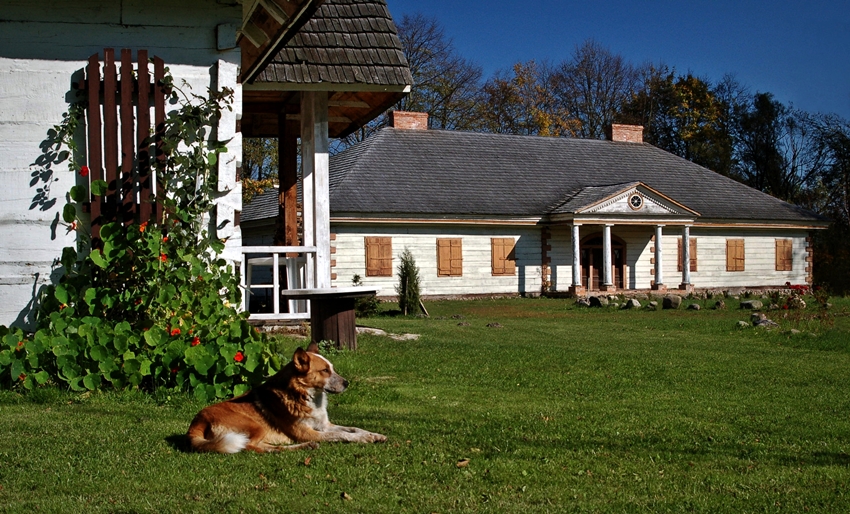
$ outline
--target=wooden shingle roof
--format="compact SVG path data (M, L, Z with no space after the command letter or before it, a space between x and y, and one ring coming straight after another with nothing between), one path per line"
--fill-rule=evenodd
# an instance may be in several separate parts
M412 77L385 0L326 0L318 9L314 15L257 76L255 83L317 84L322 83L404 87L412 84Z

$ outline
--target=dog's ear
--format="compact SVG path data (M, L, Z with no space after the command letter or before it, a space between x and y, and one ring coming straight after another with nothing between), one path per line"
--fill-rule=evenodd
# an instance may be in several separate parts
M318 345L316 342L311 342L308 346L306 350L308 352L318 354L320 353Z
M309 370L310 364L310 358L306 351L300 347L296 349L296 350L293 356L293 362L297 371L301 373L305 373Z

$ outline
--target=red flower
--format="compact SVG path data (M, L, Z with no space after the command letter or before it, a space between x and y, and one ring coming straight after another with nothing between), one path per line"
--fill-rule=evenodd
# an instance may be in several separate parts
M235 354L234 359L237 362L242 362L244 359L244 354L240 351L239 351Z
M162 242L167 242L169 238L166 236L165 235L162 239Z
M167 260L167 255L163 253L161 253L160 257L160 261L162 262L166 262Z
M18 378L21 381L25 380L26 376L24 373L21 373Z
M89 167L85 165L83 165L80 169L80 171L79 172L82 177L87 177L89 174Z
M198 336L194 337L191 343L191 346L196 346L200 344L200 340Z
M171 372L175 374L178 373L179 369L179 367L176 367L172 369Z
M148 223L149 222L144 222L139 225L139 230L140 232L144 232L146 230Z
M136 299L134 303L136 304L134 305L138 305L142 303L142 299L141 298L137 298L139 299Z
M181 332L182 331L178 328L173 328L170 333L172 337L180 334Z

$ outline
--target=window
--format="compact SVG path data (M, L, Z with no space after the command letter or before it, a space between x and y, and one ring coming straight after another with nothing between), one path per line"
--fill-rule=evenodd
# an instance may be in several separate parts
M745 271L745 264L744 239L727 239L726 250L726 270L730 272Z
M516 264L515 263L515 240L512 238L491 238L492 266L492 276L511 276L515 275Z
M777 239L776 241L775 254L775 271L793 271L793 257L792 259L793 251L792 239Z
M462 242L461 238L437 238L437 266L438 276L462 276Z
M695 237L689 237L690 267L690 272L697 272L697 242ZM678 271L683 272L683 250L682 246L683 238L678 238Z
M387 277L392 276L392 239L389 237L365 237L366 257L366 276L382 276Z

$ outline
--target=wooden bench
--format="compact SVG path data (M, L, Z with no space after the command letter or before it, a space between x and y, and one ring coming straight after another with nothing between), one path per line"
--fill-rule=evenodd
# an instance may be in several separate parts
M335 341L337 348L356 349L355 299L374 295L380 290L372 287L353 287L300 289L280 290L281 297L294 300L301 299L310 300L310 312L311 338L312 342L329 341Z

